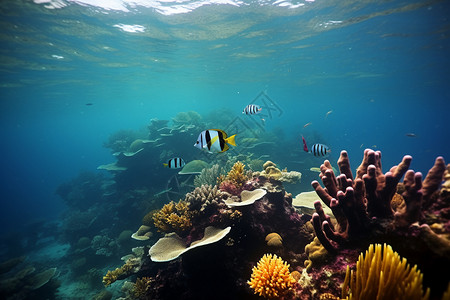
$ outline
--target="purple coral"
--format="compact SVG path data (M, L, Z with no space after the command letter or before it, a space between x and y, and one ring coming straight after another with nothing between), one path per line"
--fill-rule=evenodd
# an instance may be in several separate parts
M326 161L320 166L321 172L320 176L325 188L321 187L318 181L313 181L312 185L318 195L331 209L337 221L337 228L333 227L328 217L323 211L319 202L315 203L316 211L313 215L313 223L316 234L323 246L330 252L334 252L339 248L360 242L362 237L371 237L389 229L389 226L383 226L383 220L393 220L394 212L390 205L400 180L405 174L404 185L406 190L403 194L406 204L406 212L396 215L397 226L413 223L422 219L423 200L429 201L431 194L438 189L445 169L445 164L442 157L437 158L434 166L430 171L426 179L422 183L422 174L411 170L407 171L413 158L408 155L404 156L400 164L391 168L388 172L382 174L381 161L381 152L365 149L363 160L357 170L355 180L351 171L347 152L342 150L338 163L341 175L336 176L332 170L330 162Z

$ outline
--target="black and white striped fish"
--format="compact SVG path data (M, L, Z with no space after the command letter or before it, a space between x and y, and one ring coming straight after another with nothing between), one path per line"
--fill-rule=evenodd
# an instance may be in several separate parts
M185 166L185 162L182 158L178 157L176 157L168 160L167 163L163 163L164 167L167 167L171 169L176 169L181 168Z
M306 142L306 141L302 135L303 148L305 152L307 152L311 153L315 156L324 156L328 155L331 151L328 146L319 143L313 144L310 150L309 151Z
M331 150L330 151L329 147L323 144L317 143L318 144L313 144L309 152L313 154L315 156L325 156L329 154Z
M262 108L259 106L255 104L248 104L244 109L242 113L247 115L251 115L258 114L261 112Z
M235 135L228 137L226 133L222 130L218 129L210 129L208 130L202 131L199 135L197 140L194 146L202 150L205 150L210 153L218 153L227 151L229 148L228 144L236 146L235 141Z

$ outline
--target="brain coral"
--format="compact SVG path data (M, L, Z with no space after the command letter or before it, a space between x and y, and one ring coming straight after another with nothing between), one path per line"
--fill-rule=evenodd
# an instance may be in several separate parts
M344 283L342 289L342 298L350 299L377 299L381 300L386 299L411 299L424 300L429 298L430 292L429 288L423 295L422 282L423 276L415 265L412 269L407 263L405 258L402 259L389 245L372 244L366 252L364 257L362 252L356 264L356 271L350 270L347 266L347 271Z
M255 293L266 298L277 298L281 296L291 289L291 288L296 281L291 275L289 271L289 265L280 258L275 255L269 254L265 254L252 270L251 280L247 282L254 291Z

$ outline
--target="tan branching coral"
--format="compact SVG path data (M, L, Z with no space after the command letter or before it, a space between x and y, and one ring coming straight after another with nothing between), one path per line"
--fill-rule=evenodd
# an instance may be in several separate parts
M276 255L269 254L265 254L260 260L255 267L253 267L250 281L247 282L254 291L255 293L266 298L278 298L282 296L292 288L296 281L291 275L289 271L289 265Z
M117 268L114 270L108 270L107 274L103 277L103 283L106 287L110 285L119 279L122 274L125 278L129 272L133 270L133 266L132 264L127 262L119 268Z
M191 210L200 212L201 213L205 211L209 205L216 205L222 202L222 200L226 198L226 195L219 190L217 186L205 185L200 186L202 187L197 187L191 192L186 194L185 198L185 202L189 203Z
M252 177L252 171L246 171L245 166L241 161L237 161L232 167L226 176L221 176L217 179L221 190L226 192L232 195L239 195L242 191L246 182Z
M194 214L193 212L189 210L189 202L185 201L179 201L177 204L172 201L169 203L164 205L162 209L153 215L154 224L160 231L165 232L174 232L181 233L191 229L192 225L191 220Z
M154 280L150 277L143 277L137 279L133 286L132 291L133 296L137 299L145 299L148 297L147 295L150 289L151 289L151 285Z
M237 187L240 187L250 178L245 170L245 166L242 162L238 161L237 161L228 173L226 179L232 183Z
M425 300L429 298L430 292L428 288L424 294L422 284L423 276L416 266L411 268L404 257L403 260L398 253L394 252L391 246L378 244L374 245L372 244L366 252L365 256L361 253L356 265L356 270L351 270L347 267L346 277L342 289L342 298L359 300L360 299L372 299L387 300L392 299Z

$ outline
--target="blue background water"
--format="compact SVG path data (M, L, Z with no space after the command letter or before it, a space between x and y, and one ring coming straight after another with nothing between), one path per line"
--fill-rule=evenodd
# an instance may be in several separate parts
M425 172L431 167L436 156L441 155L450 161L448 113L450 106L449 78L450 72L449 3L445 1L412 4L400 1L387 2L383 4L350 2L306 2L303 8L296 10L268 5L252 5L248 7L208 6L183 15L161 16L149 9L137 9L130 13L109 11L73 4L62 9L51 10L29 2L4 1L1 5L1 87L0 92L1 190L0 225L2 233L17 229L33 219L56 219L65 206L54 192L58 185L76 176L80 170L95 171L98 165L115 161L109 150L101 146L116 130L145 128L151 118L169 119L182 111L194 110L201 114L227 107L235 116L263 90L282 107L282 115L267 121L267 129L281 128L287 141L284 151L290 153L295 144L301 149L300 134L315 134L332 149L331 159L335 162L341 149L347 149L355 169L366 146L382 151L385 169L399 162L404 154L410 154L414 157L412 168ZM141 24L147 28L144 33L126 33L113 25L122 24ZM308 159L307 153L301 153L299 160ZM406 137L405 133L415 133L417 138ZM333 111L325 120L325 113ZM311 126L302 128L309 121Z

